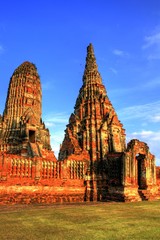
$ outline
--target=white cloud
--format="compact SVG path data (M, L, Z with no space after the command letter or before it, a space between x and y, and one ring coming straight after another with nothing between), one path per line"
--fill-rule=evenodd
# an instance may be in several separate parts
M148 60L151 60L160 59L160 29L158 28L155 29L153 33L148 36L145 36L144 41L145 42L143 46L142 45L142 49L146 50L148 51L147 55L148 53Z
M151 117L152 121L158 123L156 122L160 122L160 115L155 115Z
M45 83L42 82L42 90L44 91L48 90L46 91L51 90L53 89L53 83L50 81L45 81Z
M110 68L111 72L115 74L116 76L118 72L115 68L114 68Z
M50 113L44 117L44 121L47 128L48 127L50 131L51 139L50 137L51 142L51 146L53 151L54 151L56 157L58 157L58 154L60 149L60 145L62 142L64 138L64 130L66 129L66 125L68 122L69 118L69 114L68 114L65 112L55 112L51 113Z
M126 52L118 49L114 49L113 52L113 54L121 57L127 56L130 55Z
M122 119L128 124L130 130L133 127L140 130L133 131L132 133L128 131L127 136L127 141L129 141L132 139L139 139L139 140L147 143L150 149L150 152L156 156L156 164L160 166L160 128L157 129L157 127L156 123L160 122L160 101L155 102L141 105L137 105L125 108L118 111L118 116ZM142 127L143 126L143 129L139 129ZM131 125L133 122L133 126ZM147 130L145 129L144 128L147 128Z
M48 127L52 127L56 125L52 122L45 122L45 126Z
M132 136L138 136L143 139L149 138L153 140L157 139L157 135L159 140L160 140L160 132L156 132L149 130L143 130L139 132L134 132L133 131Z
M155 118L156 119L158 120L160 115L160 101L155 102L141 105L137 105L121 109L117 111L121 119L129 120L132 119L132 120L136 119L140 119L144 121L155 122Z
M143 46L144 49L148 48L154 45L160 45L160 32L158 32L149 36L146 36L144 40L145 42L145 44Z
M60 148L60 143L61 145L64 138L64 129L62 130L59 129L58 131L54 131L52 132L51 130L50 134L51 132L51 145L52 149L54 152L56 157L58 157L58 155Z
M48 126L51 125L49 126L54 126L58 124L67 124L69 117L69 115L64 112L61 112L57 113L51 113L45 116L44 118L48 125Z

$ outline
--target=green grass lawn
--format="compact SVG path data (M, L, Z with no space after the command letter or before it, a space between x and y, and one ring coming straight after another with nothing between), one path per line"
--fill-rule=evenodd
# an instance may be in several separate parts
M152 202L124 203L106 203L84 204L77 204L41 206L27 206L23 205L15 206L0 206L0 240L50 240L54 239L59 240L76 240L81 239L92 240L97 239L99 240L103 239L112 240L116 239L123 240L130 240L134 239L143 240L141 239L149 240L153 239L157 240L160 239L160 201L156 201Z

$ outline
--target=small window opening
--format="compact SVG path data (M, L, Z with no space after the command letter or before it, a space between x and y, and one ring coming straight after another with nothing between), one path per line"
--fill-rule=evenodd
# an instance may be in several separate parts
M29 130L29 140L31 143L35 143L35 131L31 130Z

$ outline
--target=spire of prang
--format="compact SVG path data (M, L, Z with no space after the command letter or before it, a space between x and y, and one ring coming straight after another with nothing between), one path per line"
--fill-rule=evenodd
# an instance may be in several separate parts
M93 45L92 44L89 44L88 48L87 46L87 52L86 63L84 72L83 79L84 84L101 83L102 83L102 80L99 72L98 71L98 67L96 61L96 59L94 53Z

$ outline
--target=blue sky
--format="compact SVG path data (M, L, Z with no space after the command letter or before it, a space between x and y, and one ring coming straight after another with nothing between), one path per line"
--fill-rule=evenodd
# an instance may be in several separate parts
M80 88L82 84L82 78L85 64L86 48L90 42L93 44L97 61L101 75L109 97L126 131L128 142L132 137L146 142L149 146L152 153L156 155L156 163L160 166L160 63L160 0L125 0L115 0L111 1L107 0L83 0L79 1L73 0L34 0L22 1L16 0L12 1L6 0L1 2L0 11L0 113L3 113L10 78L14 70L22 63L27 60L36 64L41 79L43 94L43 119L50 130L51 136L52 148L57 155L59 146L63 139L65 127L68 122L69 115L74 111L74 105Z

